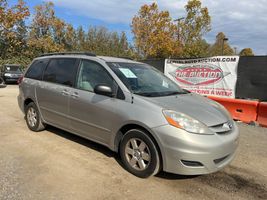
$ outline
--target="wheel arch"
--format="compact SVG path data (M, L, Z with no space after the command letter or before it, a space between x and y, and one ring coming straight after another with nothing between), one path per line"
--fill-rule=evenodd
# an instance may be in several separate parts
M160 164L160 166L161 170L163 166L163 162L162 151L159 144L157 139L153 134L151 130L143 125L142 125L135 123L129 123L124 125L119 129L119 130L116 135L114 141L114 150L115 152L119 152L119 149L120 143L124 134L128 131L133 129L137 129L141 130L151 138L151 139L154 143L157 149L159 154Z
M32 102L35 103L32 98L26 98L24 101L23 105L24 109L23 107L25 113L26 109L25 111L26 107L26 106Z

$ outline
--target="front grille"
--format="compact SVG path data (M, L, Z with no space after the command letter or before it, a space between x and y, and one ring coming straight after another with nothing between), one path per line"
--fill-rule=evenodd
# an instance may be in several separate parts
M10 77L13 78L18 78L22 75L16 74L11 74Z

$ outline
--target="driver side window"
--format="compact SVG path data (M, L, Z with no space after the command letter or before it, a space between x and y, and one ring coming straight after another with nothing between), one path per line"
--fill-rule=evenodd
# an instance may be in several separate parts
M103 67L99 64L93 61L86 60L82 60L81 62L80 69L77 82L77 88L80 89L92 92L94 91L95 86L101 84L110 86L115 93L117 92L117 85L113 79Z

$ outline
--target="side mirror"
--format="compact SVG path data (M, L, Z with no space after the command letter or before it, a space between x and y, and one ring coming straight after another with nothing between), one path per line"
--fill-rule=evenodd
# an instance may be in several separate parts
M94 92L97 94L106 96L111 97L115 96L113 94L113 92L111 88L112 87L110 87L106 85L96 85L94 89Z

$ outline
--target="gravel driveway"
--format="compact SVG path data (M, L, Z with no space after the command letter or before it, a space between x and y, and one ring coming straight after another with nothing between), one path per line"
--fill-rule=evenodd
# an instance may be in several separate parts
M31 132L27 127L22 114L18 107L16 98L18 93L18 86L9 84L6 88L0 88L0 199L28 200L49 199L125 199L162 199L166 200L183 199L267 199L267 128L255 127L239 123L240 133L240 145L235 160L223 170L214 174L199 176L182 176L165 173L161 173L155 177L147 179L141 179L133 176L122 168L118 157L107 148L58 129L50 127L45 131L38 133Z

